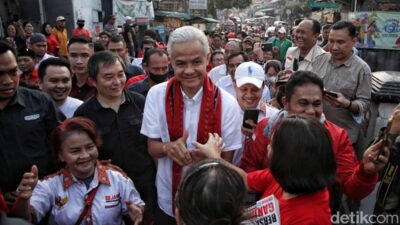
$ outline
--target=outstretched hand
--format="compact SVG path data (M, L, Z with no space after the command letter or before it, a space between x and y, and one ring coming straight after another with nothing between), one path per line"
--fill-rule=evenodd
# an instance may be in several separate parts
M138 225L142 222L143 218L143 213L144 209L143 206L141 206L134 204L133 203L131 200L126 200L125 203L127 205L129 218L134 222L134 225Z
M373 174L377 173L384 168L389 159L390 152L388 147L384 146L384 142L385 141L381 140L375 144L371 146L365 151L363 156L364 170L369 174ZM379 151L384 147L383 152Z
M173 142L171 142L163 146L163 150L170 158L181 166L184 166L189 164L192 163L192 158L190 154L190 153L186 147L186 142L189 135L187 130L186 132L186 129L183 133L182 137Z
M242 125L242 129L241 129L243 134L248 137L252 137L253 134L255 130L257 124L252 120L250 119L248 119L244 122L252 128L247 128L243 126Z
M200 152L207 158L212 158L221 159L221 154L225 146L221 137L216 133L212 134L213 133L209 133L209 137L207 143L203 144L201 144L195 141L192 144L196 147L195 151L199 151Z
M28 199L32 196L32 193L34 189L37 184L38 180L38 167L37 169L36 165L33 165L30 172L27 172L23 174L23 177L17 189L18 197L21 199L27 200Z

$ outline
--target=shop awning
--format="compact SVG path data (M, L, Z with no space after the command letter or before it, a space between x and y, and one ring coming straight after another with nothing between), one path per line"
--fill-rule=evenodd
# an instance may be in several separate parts
M155 11L155 16L158 17L167 17L176 18L184 20L190 19L191 18L190 14L186 13L179 12L165 11Z
M187 19L184 21L191 23L219 23L219 21L209 17L202 17L196 16L189 19Z

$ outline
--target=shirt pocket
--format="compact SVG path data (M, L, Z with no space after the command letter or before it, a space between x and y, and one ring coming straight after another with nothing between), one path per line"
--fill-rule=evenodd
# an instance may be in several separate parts
M137 115L129 116L128 118L128 122L130 126L135 127L139 127L139 130L142 124L143 118L143 114L135 114Z
M47 135L46 126L44 120L40 114L36 114L32 115L26 116L22 120L16 123L16 133L20 141L24 147L24 154L29 157L43 156L43 151L47 150L47 139L48 139Z

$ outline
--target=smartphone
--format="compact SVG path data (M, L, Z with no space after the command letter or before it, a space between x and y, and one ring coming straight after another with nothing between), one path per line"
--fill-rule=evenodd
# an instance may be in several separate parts
M262 51L267 52L268 51L272 51L272 43L263 43L261 46Z
M391 116L388 120L387 125L384 131L382 139L383 141L382 147L379 150L379 152L377 156L376 160L378 160L378 157L383 154L385 147L387 147L389 144L389 140L388 142L389 136L389 130L391 129L392 121L393 118Z
M331 96L335 98L338 98L338 94L335 92L330 91L326 90L324 90L324 94L327 95Z
M244 112L243 122L242 126L245 128L247 128L251 129L252 127L245 122L245 121L250 119L251 120L256 124L257 124L259 113L260 110L258 109L246 109Z

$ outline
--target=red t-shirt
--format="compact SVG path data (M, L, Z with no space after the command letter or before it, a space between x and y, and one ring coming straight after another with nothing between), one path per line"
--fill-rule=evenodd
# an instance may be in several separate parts
M142 75L135 76L131 78L127 81L125 85L125 89L126 89L131 85L135 83L145 79L147 78L147 74L140 74Z
M367 174L363 168L362 163L358 163L352 144L345 130L326 120L324 123L325 128L327 129L332 139L333 149L336 159L337 168L336 173L337 180L345 194L351 199L357 201L367 196L373 190L378 179L378 174ZM245 149L240 166L247 172L250 172L269 167L267 155L267 147L270 142L269 137L264 136L264 131L269 122L269 118L265 118L257 124L254 134L256 138L248 143L246 143Z
M89 39L91 38L90 36L90 32L85 28L75 28L74 30L73 28L72 35L73 37L80 36L84 36Z
M51 55L56 56L58 52L59 44L56 38L53 34L50 34L50 35L46 37L47 41L47 53Z
M301 195L290 199L282 199L283 190L273 177L269 169L260 170L252 172L247 175L247 180L249 188L254 191L263 193L262 198L268 197L273 194L277 199L279 203L279 208L281 221L281 225L327 225L331 224L331 213L329 205L329 193L327 188L321 191L310 194Z

